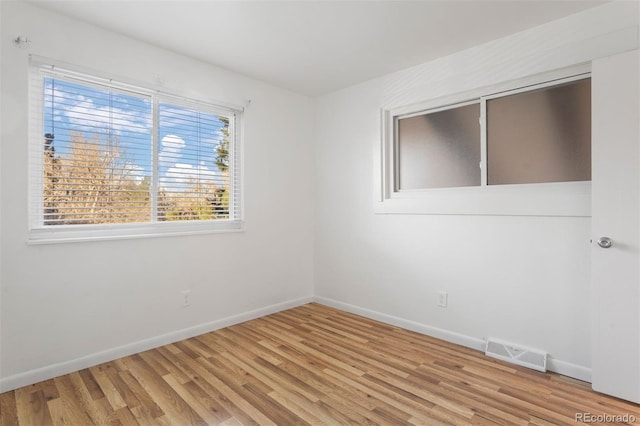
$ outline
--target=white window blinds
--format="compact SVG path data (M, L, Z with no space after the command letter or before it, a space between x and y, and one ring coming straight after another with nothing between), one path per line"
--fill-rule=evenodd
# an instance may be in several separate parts
M138 222L147 222L151 220L149 175L151 174L152 124L152 104L150 98L114 90L107 87L93 87L58 78L44 77L43 128L43 173L42 198L44 211L43 222L44 226Z
M116 230L118 225L153 224L156 230L162 230L160 225L184 221L225 225L222 229L240 227L240 202L238 130L239 111L149 91L73 73L39 68L32 78L31 168L31 229L79 229L109 227Z
M159 191L158 196L158 220L195 220L228 219L230 214L230 205L231 183L229 165L229 151L232 120L227 116L217 115L211 112L164 103L159 103L159 136L160 140L158 158Z

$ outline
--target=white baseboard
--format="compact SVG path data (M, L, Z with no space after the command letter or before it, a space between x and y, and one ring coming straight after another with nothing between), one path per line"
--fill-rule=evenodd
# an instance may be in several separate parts
M583 381L591 383L592 379L592 372L591 368L586 367L549 357L547 364L548 370L559 374L577 379Z
M439 328L426 325L409 320L382 313L321 296L314 296L313 300L318 303L375 320L440 339L455 344L484 352L485 348L485 340L469 336ZM591 369L583 366L556 359L550 357L547 364L548 370L563 375L587 382L591 382Z
M303 297L235 315L157 336L71 360L46 366L0 379L0 393L46 380L130 355L189 338L212 331L299 306L313 301L313 297Z

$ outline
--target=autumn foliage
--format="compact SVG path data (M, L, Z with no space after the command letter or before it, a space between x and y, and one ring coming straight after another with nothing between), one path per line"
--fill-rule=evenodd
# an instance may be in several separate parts
M229 217L229 185L205 178L192 178L177 187L152 189L152 176L143 176L134 162L128 157L116 139L96 136L88 138L79 133L72 134L64 154L56 153L54 135L45 134L43 168L43 189L44 225L95 224L149 222L153 220L155 210L156 221L196 220L208 220L225 219ZM221 142L217 153L219 162L228 162L228 141L226 146ZM226 170L221 170L224 182L228 182L228 166Z

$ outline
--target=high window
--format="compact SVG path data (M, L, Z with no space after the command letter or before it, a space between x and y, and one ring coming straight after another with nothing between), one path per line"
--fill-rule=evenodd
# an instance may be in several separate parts
M567 70L551 75L547 81L542 77L475 91L471 93L383 111L383 141L381 153L382 189L378 212L389 213L584 215L590 214L583 207L564 209L564 205L584 206L591 175L591 85L588 71L566 76ZM536 203L554 203L541 209Z
M193 232L240 228L239 133L240 110L196 101L49 67L37 67L32 76L32 94L31 159L30 163L31 191L30 222L32 240L69 239Z

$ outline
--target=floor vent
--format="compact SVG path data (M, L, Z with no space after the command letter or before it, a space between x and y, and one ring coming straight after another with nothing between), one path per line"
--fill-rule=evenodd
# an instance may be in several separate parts
M547 368L547 353L543 351L537 350L498 340L490 337L487 341L485 353L488 356L526 367L542 372L546 372Z

